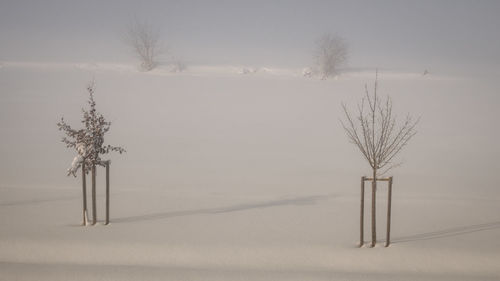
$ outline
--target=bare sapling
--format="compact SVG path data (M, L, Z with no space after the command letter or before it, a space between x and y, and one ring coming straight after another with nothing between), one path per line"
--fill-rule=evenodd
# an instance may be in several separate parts
M371 94L368 90L368 86L365 83L365 96L361 99L361 103L357 105L357 110L354 114L349 111L344 103L342 105L345 119L340 121L351 143L355 145L369 164L372 170L372 212L371 216L372 224L372 240L371 245L375 247L376 239L376 201L377 179L393 168L402 164L394 161L395 158L416 133L416 129L419 119L414 119L408 113L402 122L398 122L397 117L393 112L392 101L388 95L384 100L380 98L377 92L378 88L378 70L376 72L374 88Z

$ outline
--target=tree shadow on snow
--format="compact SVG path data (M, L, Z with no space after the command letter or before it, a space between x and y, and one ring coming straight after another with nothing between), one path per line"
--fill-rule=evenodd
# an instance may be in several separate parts
M320 195L318 196L309 196L286 199L275 200L262 202L250 203L236 205L224 207L208 208L180 211L164 212L142 215L112 219L113 224L114 223L133 222L153 220L195 215L206 214L211 214L211 215L249 210L282 206L297 205L312 205L317 203L317 201L330 197L334 197L334 195Z
M496 221L494 222L465 226L449 228L438 231L423 233L412 235L397 237L391 239L391 243L400 243L417 241L424 240L436 239L461 235L477 232L496 229L500 228L500 221Z
M0 207L12 206L27 205L37 204L53 202L60 201L81 200L80 197L76 196L68 196L64 197L51 198L35 199L21 200L17 201L5 202L0 203Z

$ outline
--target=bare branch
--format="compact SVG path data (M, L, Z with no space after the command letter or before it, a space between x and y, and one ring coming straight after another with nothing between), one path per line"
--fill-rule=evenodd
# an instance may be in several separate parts
M392 161L416 133L415 129L420 119L414 121L409 114L401 125L397 126L397 119L392 113L392 100L387 96L383 103L377 95L378 86L378 71L377 71L374 85L374 89L371 95L365 83L365 96L361 99L361 103L357 107L357 114L354 118L343 103L342 106L347 122L341 121L342 126L351 142L356 145L374 171L386 168L381 174L383 174L401 164L393 164Z

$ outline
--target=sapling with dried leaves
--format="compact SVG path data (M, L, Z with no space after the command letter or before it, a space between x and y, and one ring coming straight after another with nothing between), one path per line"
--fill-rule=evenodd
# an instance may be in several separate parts
M101 155L114 151L120 153L126 152L124 148L104 144L104 136L110 130L111 122L106 121L103 115L96 110L96 103L94 99L95 85L92 81L87 88L89 96L88 105L89 109L82 109L83 115L81 122L85 127L81 129L74 129L62 118L57 125L60 131L64 132L66 136L62 138L62 142L69 148L74 148L77 153L70 167L67 171L67 176L72 175L76 177L76 172L81 168L83 178L84 224L86 223L86 202L85 175L92 171L92 178L95 179L95 167L98 165L105 166L106 162L101 159ZM93 180L92 192L94 215L95 218L95 184Z

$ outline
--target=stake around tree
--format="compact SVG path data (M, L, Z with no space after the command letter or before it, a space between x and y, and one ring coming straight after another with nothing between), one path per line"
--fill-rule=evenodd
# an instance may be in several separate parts
M387 214L387 221L386 238L386 242L385 247L388 247L390 244L390 238L391 220L392 190L393 176L386 178L376 178L377 181L388 181L388 191ZM362 247L364 244L364 199L365 181L373 181L373 178L369 178L364 176L361 179L361 196L360 219L360 240L359 247ZM372 248L374 245L372 242Z

